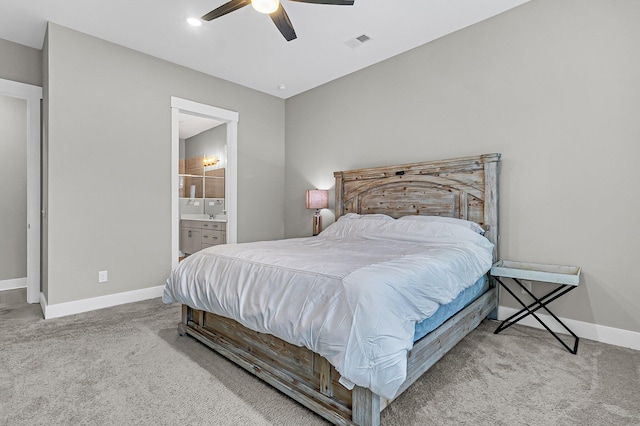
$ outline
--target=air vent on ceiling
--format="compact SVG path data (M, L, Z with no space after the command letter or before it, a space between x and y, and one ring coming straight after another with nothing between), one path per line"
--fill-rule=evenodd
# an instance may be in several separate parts
M371 39L370 37L364 34L349 40L344 43L351 48L355 48L360 46Z

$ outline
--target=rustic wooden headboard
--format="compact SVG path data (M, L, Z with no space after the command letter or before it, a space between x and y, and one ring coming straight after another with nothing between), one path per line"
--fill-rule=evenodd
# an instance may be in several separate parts
M334 172L335 181L336 219L347 213L369 214L382 213L396 218L408 215L435 215L459 218L478 222L486 231L485 235L494 245L494 259L497 258L498 236L498 164L502 155L495 153L477 156L435 161Z

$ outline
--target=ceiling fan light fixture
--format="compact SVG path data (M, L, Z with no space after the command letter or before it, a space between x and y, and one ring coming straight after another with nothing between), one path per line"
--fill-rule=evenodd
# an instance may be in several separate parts
M279 0L251 0L252 6L255 10L261 13L266 14L270 14L274 12L278 9L279 5Z
M201 20L198 18L192 17L190 17L186 19L187 23L188 23L192 26L197 27L201 26L202 24Z

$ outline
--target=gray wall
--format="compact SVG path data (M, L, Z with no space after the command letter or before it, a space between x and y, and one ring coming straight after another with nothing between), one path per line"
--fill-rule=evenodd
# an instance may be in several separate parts
M215 166L225 167L223 163L227 160L224 155L226 142L226 125L220 125L208 130L207 130L185 140L184 155L182 158L190 158L203 154L209 157L214 155L224 160Z
M0 281L26 277L27 231L27 173L26 169L27 133L27 104L26 100L0 94L0 197L1 201L0 206Z
M0 39L0 78L38 86L42 86L43 79L42 74L42 51L2 39Z
M285 234L289 237L311 234L311 213L304 209L304 190L314 187L327 188L334 186L332 171L496 152L503 153L500 181L501 258L506 259L582 266L584 275L579 288L553 304L556 314L576 320L640 332L640 293L635 265L640 248L640 202L637 171L640 152L640 2L633 0L534 0L508 12L378 64L287 100L286 105L286 161ZM500 304L512 305L508 297L503 297ZM331 212L325 212L326 223L332 221Z
M171 133L170 97L175 96L239 112L238 145L238 241L282 238L284 233L283 214L284 160L284 100L208 76L51 23L46 40L48 82L45 91L48 118L46 123L48 218L46 247L48 262L45 273L48 281L48 304L55 304L165 284L171 266L171 177L170 173ZM97 284L99 270L109 270L109 283ZM264 205L269 205L273 210L267 227L262 214Z

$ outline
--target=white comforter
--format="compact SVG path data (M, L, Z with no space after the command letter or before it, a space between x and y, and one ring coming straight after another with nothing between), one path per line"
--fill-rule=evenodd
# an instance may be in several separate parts
M271 334L293 344L307 347L327 358L342 376L344 385L350 387L354 384L365 387L382 396L392 399L406 376L407 353L412 347L415 324L433 314L440 304L446 304L483 275L491 267L493 246L486 238L468 228L448 223L361 218L354 215L337 221L316 237L216 246L199 252L187 258L170 275L163 296L164 303L178 302L233 319L254 330Z

